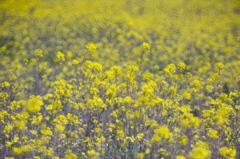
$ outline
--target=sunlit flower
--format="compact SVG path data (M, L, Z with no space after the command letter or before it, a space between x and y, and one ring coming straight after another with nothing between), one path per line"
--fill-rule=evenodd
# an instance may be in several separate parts
M228 159L234 159L236 156L236 151L233 149L225 147L224 147L219 150L221 155Z
M32 113L37 112L41 110L41 106L43 105L43 102L40 100L36 98L31 98L33 99L30 99L27 103L26 107L28 111Z
M65 61L65 55L61 52L57 52L56 56L58 61Z
M90 42L92 43L88 43L88 45L86 45L86 47L88 51L88 52L92 53L96 51L97 47L94 43Z
M142 49L145 51L150 50L151 47L150 46L148 43L144 42L142 45Z

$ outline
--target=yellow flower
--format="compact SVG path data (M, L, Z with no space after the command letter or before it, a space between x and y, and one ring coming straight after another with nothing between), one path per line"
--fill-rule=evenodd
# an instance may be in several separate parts
M54 152L52 148L48 148L46 152L46 155L49 156L53 156Z
M130 71L135 71L133 72L138 71L138 67L133 65L132 65L128 67Z
M66 159L77 159L78 158L76 154L71 153L71 154L66 155L65 158Z
M18 134L16 135L15 135L13 140L12 141L13 143L17 143L19 140Z
M30 132L34 135L38 134L37 133L37 131L35 130L30 130Z
M5 99L7 99L9 95L8 94L8 93L3 92L5 93L0 93L0 98Z
M178 69L182 72L186 69L186 65L182 62L178 64Z
M190 152L189 156L194 159L208 159L211 155L211 153L206 147L202 146L196 146L198 147L194 147L192 151Z
M8 133L12 131L13 128L12 125L7 125L4 127L4 131L2 132L7 133Z
M219 69L224 68L224 64L222 63L217 63L216 65Z
M16 127L20 130L22 130L26 129L26 121L24 120L15 120L14 123Z
M7 141L6 144L7 147L11 147L13 143L14 142L11 142Z
M56 131L59 132L63 132L65 130L65 126L58 124L56 126Z
M22 153L22 150L20 148L16 147L12 147L12 150L14 154L18 155Z
M206 88L207 91L210 92L213 90L213 86L209 85L207 85Z
M234 159L236 156L236 151L233 149L225 147L224 147L219 150L221 155L228 159Z
M138 159L143 159L144 157L144 153L137 153L136 156Z
M184 135L180 137L180 141L182 145L186 145L188 141L188 138Z
M147 148L145 152L147 154L149 154L151 152L150 148Z
M133 136L131 137L126 137L126 139L130 140L130 142L134 143L134 139L135 140Z
M203 87L200 82L199 80L195 80L192 82L192 86L193 85L199 89L202 89Z
M85 66L86 64L86 68L93 70L97 70L99 73L102 69L102 65L101 64L96 62L86 61Z
M40 57L41 55L42 57L42 52L44 52L40 49L36 49L38 50L35 50L35 54Z
M5 82L3 83L5 87L10 87L10 83L9 82Z
M40 132L45 135L52 135L52 130L51 132L50 128L49 128L45 130L41 130Z
M170 64L166 67L169 69L170 73L175 73L176 71L176 66L174 64Z
M150 73L148 72L144 74L144 80L149 80L154 76Z
M75 65L76 65L80 62L77 60L72 60L72 64Z
M42 115L38 116L33 116L32 123L33 124L39 125L41 123L42 119Z
M189 100L191 99L191 94L190 93L186 91L186 92L183 93L183 97Z
M28 111L33 113L36 112L40 111L41 109L42 104L43 106L43 102L36 98L34 98L30 99L27 103L27 107L26 105Z
M90 42L90 44L89 42L87 46L86 44L87 51L88 49L88 52L92 53L96 51L97 47L94 43Z
M111 69L111 70L114 74L118 76L122 75L122 71L120 66L113 66Z
M122 130L117 130L117 135L122 136L124 136L124 131Z
M21 147L21 151L24 153L29 152L34 148L30 145L25 145Z
M207 135L212 138L219 138L218 133L217 131L211 128L209 128L208 131Z
M93 159L98 158L99 154L99 153L94 150L88 150L87 153L89 157Z
M176 159L185 159L185 157L183 156L177 156Z
M159 128L154 130L155 133L161 137L168 138L172 136L172 134L169 130L167 126L160 126Z
M55 119L52 121L55 122L59 124L65 125L69 122L68 121L67 117L63 115L60 115Z
M56 57L57 55L57 61L65 61L65 57L63 53L61 52L57 52Z
M145 134L141 133L137 135L137 137L139 140L143 140L141 139L145 136L143 135Z
M148 43L144 42L142 45L142 49L145 51L150 50L151 47L150 46Z

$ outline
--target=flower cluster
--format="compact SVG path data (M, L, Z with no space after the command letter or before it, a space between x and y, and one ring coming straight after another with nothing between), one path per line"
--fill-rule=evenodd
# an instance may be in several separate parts
M64 1L12 0L0 2L0 68L0 158L9 159L27 158L78 159L130 158L147 159L161 158L182 159L214 159L221 158L234 159L240 157L240 102L240 71L239 26L239 2L235 1L214 0L204 1L171 0L167 2L156 0L138 2L138 0L126 1L106 0L102 1L74 0Z

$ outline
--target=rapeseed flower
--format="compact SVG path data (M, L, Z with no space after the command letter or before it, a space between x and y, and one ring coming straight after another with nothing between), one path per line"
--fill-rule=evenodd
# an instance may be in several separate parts
M99 1L93 0L93 5L89 5L88 0L76 1L72 0L66 1L47 1L1 1L0 10L1 27L0 68L0 133L3 137L0 141L0 156L7 158L52 158L56 159L65 158L155 158L175 158L179 159L190 158L236 158L239 153L237 147L239 129L238 114L240 108L238 104L240 75L239 40L238 33L240 24L236 8L238 1L228 1L228 3L217 3L225 0L212 0L207 3L196 0L189 1L185 0L180 1L170 0L166 3L161 3L157 0L146 1L139 4L138 0L124 1L105 0L103 5L99 5ZM112 14L120 10L119 14Z
M56 57L57 57L57 61L65 61L65 55L61 52L57 52Z
M219 138L218 132L216 130L209 128L208 131L208 133L207 133L209 137L214 138Z
M18 155L22 153L23 153L22 149L17 147L12 147L12 150L14 154Z
M178 64L178 69L182 72L186 69L186 65L182 62Z
M87 51L88 49L88 52L92 53L96 51L97 47L94 43L90 42L90 44L89 42L87 46L86 44Z
M226 147L223 147L219 149L221 155L228 159L234 159L236 156L236 150Z
M75 65L76 65L80 62L77 60L72 60L72 64Z
M183 156L177 156L176 159L185 159L185 157Z
M43 106L43 102L36 97L31 98L33 99L28 100L26 107L27 110L31 113L39 112L41 109L42 104Z
M205 147L199 146L198 147L194 147L192 151L190 152L189 156L194 159L206 159L210 158L211 154L211 152L207 149Z
M43 56L42 52L44 52L40 49L36 49L38 50L35 50L35 54L39 57Z
M142 45L142 49L145 51L150 50L151 47L150 46L148 43L144 42Z

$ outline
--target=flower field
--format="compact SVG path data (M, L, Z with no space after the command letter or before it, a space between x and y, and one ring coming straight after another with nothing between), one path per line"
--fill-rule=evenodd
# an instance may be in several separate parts
M130 0L67 0L0 0L0 137L0 159L240 159L240 1L236 0Z

